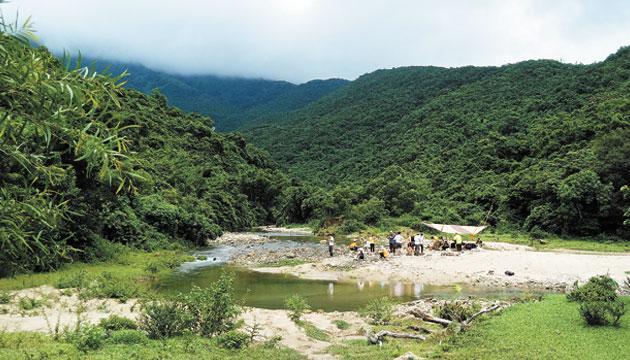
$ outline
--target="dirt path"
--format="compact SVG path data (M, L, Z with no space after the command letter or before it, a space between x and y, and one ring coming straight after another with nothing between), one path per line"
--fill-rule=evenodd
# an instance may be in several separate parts
M369 253L366 261L358 261L348 254L324 259L317 263L280 267L262 267L253 269L260 272L292 274L302 278L312 279L333 280L410 281L420 281L427 284L444 285L459 283L467 283L479 286L505 286L561 289L572 284L576 281L583 282L596 275L607 274L620 283L630 274L630 254L614 254L580 253L560 251L535 251L526 246L499 243L488 244L487 248L468 251L462 253L430 251L424 256L396 256L384 261ZM513 276L505 275L506 271L514 272Z

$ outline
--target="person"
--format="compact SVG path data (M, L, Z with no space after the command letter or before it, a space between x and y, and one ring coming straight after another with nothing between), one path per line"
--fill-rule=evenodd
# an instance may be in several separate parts
M358 247L357 241L354 239L353 239L350 244L349 247L350 250L353 251L357 251Z
M394 233L391 233L389 237L388 236L389 244L389 252L393 255L395 255L396 251L396 242Z
M454 237L456 248L457 251L461 252L462 250L462 244L463 240L461 235L460 234L456 234Z
M357 255L358 260L365 260L365 255L364 250L361 246L358 250L358 257Z
M399 230L394 237L394 242L396 250L397 249L401 249L401 253L402 251L402 245L404 241L404 239Z
M413 239L414 241L415 251L415 255L418 256L424 252L424 244L423 246L424 239L424 235L422 234L416 234Z
M368 237L368 241L370 250L370 252L374 253L375 251L375 241L374 236L370 234Z
M384 246L381 246L378 252L379 254L379 259L387 259L389 255L388 251L387 250Z
M413 255L414 251L415 245L414 246L413 236L410 236L410 238L407 244L407 255L409 256Z
M443 237L440 237L442 245L441 248L443 251L449 248L450 246L448 240L442 236Z
M483 244L483 243L479 236L478 235L476 242L475 242L477 246L477 247L481 248Z
M368 236L367 238L366 236L364 243L364 247L366 251L370 248L370 236Z
M333 234L330 234L328 241L328 248L330 256L331 257L333 256L333 252L335 243L335 239Z

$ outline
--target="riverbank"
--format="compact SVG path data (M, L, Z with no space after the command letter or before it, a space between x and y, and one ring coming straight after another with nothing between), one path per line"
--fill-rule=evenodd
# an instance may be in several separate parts
M530 246L498 242L487 242L483 248L464 251L427 251L421 256L393 256L386 260L380 260L376 254L368 253L366 260L356 260L356 253L348 251L345 244L338 244L334 257L328 257L326 245L323 241L307 244L287 250L262 250L255 245L270 241L268 237L248 233L228 234L220 242L235 242L244 247L229 261L234 264L245 266L257 272L293 275L303 279L338 281L391 281L417 282L436 285L447 285L465 283L478 287L512 287L536 290L564 291L576 282L584 282L594 275L608 274L621 284L630 273L630 254L620 253L602 253L561 249L540 251ZM294 263L281 266L290 259Z

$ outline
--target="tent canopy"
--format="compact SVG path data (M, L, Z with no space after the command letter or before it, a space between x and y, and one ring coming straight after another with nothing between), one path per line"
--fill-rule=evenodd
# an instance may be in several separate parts
M452 234L474 235L479 233L484 230L488 226L470 226L454 225L442 224L426 223L422 223L425 225L441 232Z

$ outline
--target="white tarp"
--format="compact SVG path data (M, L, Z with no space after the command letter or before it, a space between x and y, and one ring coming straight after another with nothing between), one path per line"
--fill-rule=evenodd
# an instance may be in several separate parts
M454 225L442 224L426 223L422 223L425 225L441 232L452 234L463 234L461 235L473 234L473 235L477 234L486 228L488 226L470 226Z

